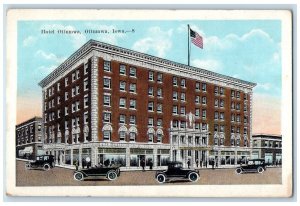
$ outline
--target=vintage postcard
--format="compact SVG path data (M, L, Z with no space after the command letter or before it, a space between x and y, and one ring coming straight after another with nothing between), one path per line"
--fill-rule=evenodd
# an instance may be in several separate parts
M15 196L104 196L127 197L289 197L293 194L292 163L292 24L290 10L265 11L238 10L234 11L174 10L20 10L8 10L7 17L7 100L6 104L7 112L7 194Z

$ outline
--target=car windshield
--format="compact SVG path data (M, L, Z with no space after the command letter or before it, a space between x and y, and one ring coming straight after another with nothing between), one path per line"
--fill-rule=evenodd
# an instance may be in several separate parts
M182 168L182 164L180 163L176 163L178 164L174 164L173 167L176 168Z
M253 161L255 160L249 160L248 163L248 165L259 165L263 164L263 161L257 160Z

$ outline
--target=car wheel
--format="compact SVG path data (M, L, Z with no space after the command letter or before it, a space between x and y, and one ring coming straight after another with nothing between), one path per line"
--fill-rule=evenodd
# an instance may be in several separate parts
M237 168L236 171L237 174L241 174L242 173L242 169L241 168Z
M44 164L43 167L44 170L47 171L52 167L47 163L48 164Z
M261 167L260 166L257 170L258 173L263 173L264 171L265 170Z
M29 163L28 163L26 164L25 165L25 169L27 170L31 169L31 167Z
M107 175L107 178L112 181L117 179L117 173L114 171L109 171Z
M158 174L156 178L159 183L164 183L166 180L166 176L163 174Z
M198 180L199 176L196 172L191 172L188 176L189 180L192 182L194 182Z
M84 178L83 174L79 172L78 172L74 174L74 179L78 181L82 181Z

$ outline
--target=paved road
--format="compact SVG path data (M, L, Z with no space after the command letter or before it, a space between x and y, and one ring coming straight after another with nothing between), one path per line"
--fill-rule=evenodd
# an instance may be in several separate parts
M140 171L136 171L122 172L120 177L114 181L109 181L103 178L81 181L75 181L73 178L73 170L56 167L48 171L38 170L25 170L25 162L21 161L17 161L17 168L16 172L17 186L98 186L107 185L111 186L116 185L159 185L154 178L155 171L148 171L144 172ZM200 179L198 182L194 183L187 181L179 180L181 181L174 181L166 183L163 185L185 184L189 185L198 184L202 185L233 184L281 184L281 168L269 168L262 174L252 173L237 175L233 169L204 169L200 170Z

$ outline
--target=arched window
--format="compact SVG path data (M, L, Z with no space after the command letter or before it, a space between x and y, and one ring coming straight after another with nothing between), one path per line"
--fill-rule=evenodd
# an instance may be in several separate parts
M162 141L163 136L163 132L162 129L158 129L156 133L157 133L157 143L161 143Z
M119 137L120 141L125 141L126 137L126 132L124 131L120 131L119 133Z
M110 141L111 137L111 131L107 130L103 131L103 140L106 141Z
M148 136L148 142L153 142L154 136L154 134L153 133L149 133Z
M136 138L136 134L137 133L133 132L128 133L130 134L130 142L135 142Z

